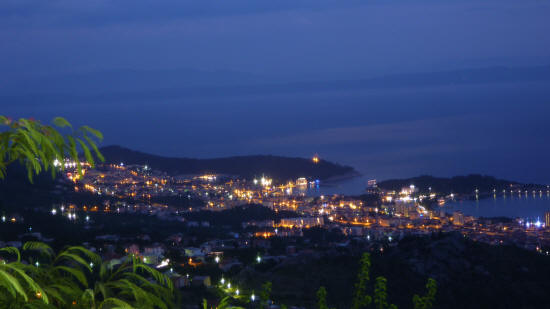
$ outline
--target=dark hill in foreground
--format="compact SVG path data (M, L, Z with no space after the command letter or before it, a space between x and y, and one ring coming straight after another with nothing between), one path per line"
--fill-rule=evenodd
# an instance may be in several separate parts
M433 278L437 281L438 287L434 308L548 308L548 299L547 292L550 287L550 257L512 246L493 246L472 241L457 233L443 233L425 237L408 237L402 240L394 247L387 248L382 254L378 249L371 252L372 262L370 280L367 285L370 294L373 290L373 282L377 276L385 276L388 281L388 301L397 305L398 308L412 308L412 294L425 294L426 279ZM328 293L328 306L336 308L350 308L359 267L358 262L362 250L328 249L322 252L304 252L288 258L280 263L266 263L260 267L249 267L242 270L237 277L239 281L249 286L258 286L266 281L271 281L273 285L272 297L278 302L299 305L309 308L316 308L316 290L323 285ZM320 238L312 243L322 247L327 244L326 240Z
M294 180L299 177L305 177L319 179L325 179L357 173L352 167L341 165L323 160L316 164L309 159L301 158L295 158L267 155L240 156L223 158L206 159L178 158L165 157L132 150L118 146L108 146L101 149L107 163L120 164L118 163L148 165L154 169L167 172L171 175L213 173L235 175L246 178L251 178L265 175L280 181Z

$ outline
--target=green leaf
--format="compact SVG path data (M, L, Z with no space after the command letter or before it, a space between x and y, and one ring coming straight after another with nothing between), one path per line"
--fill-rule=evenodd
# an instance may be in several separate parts
M38 284L29 276L22 270L18 263L12 263L8 264L0 265L0 268L8 269L14 273L14 274L23 279L23 283L25 283L30 290L34 292L40 292L42 296L41 300L46 303L49 303L48 298L46 294Z
M85 136L84 137L84 138L92 148L93 149L96 156L101 162L105 162L105 158L104 157L99 150L97 146L89 137Z
M80 145L83 150L85 157L87 161L90 165L94 166L95 164L93 157L89 149L86 145L81 139L77 138L77 141Z
M134 309L134 307L133 307L129 304L128 303L116 298L107 298L102 302L98 308L99 309L108 309L106 308L113 309Z
M103 140L103 134L99 131L90 127L85 125L81 127L82 130L89 133L93 135L99 140Z
M68 273L78 280L84 287L88 287L88 283L85 274L80 271L79 269L65 266L56 266L54 269L59 272L66 272Z
M73 263L79 264L91 272L91 268L88 262L86 261L81 257L75 254L65 251L58 254L58 255L54 261L54 264L60 263L62 261L75 262Z
M43 255L44 255L51 259L55 254L53 249L48 245L42 242L31 241L27 241L23 246L23 250L25 251L29 250L30 251L36 251Z
M17 256L17 262L20 262L21 258L21 255L19 249L15 247L5 247L0 249L0 252L5 252L9 254Z
M72 125L64 118L60 117L56 117L55 119L54 117L53 123L57 126L62 128L64 127L68 127L72 128Z
M0 286L2 286L11 294L14 299L18 293L21 297L23 297L27 302L28 298L24 290L16 278L7 272L1 269L0 270Z

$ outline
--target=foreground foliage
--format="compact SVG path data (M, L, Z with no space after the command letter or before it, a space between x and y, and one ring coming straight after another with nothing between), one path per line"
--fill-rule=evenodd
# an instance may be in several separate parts
M359 267L352 303L352 309L372 308L381 309L397 309L396 305L389 303L387 289L387 279L381 276L375 278L373 295L369 294L368 291L370 276L371 261L369 253L364 253L360 261L360 269ZM434 279L429 278L426 286L427 292L425 296L414 295L412 301L414 309L431 309L435 301L435 297L437 292L437 284ZM329 309L326 298L327 294L325 287L321 286L317 292L317 303L319 309Z
M21 251L13 246L0 249L0 254L6 259L0 260L0 308L91 308L95 309L124 308L168 309L173 307L173 287L170 279L156 270L144 264L137 257L129 256L121 260L102 261L98 255L80 246L69 247L56 254L47 244L36 242L26 242Z
M50 171L54 177L57 169L63 169L64 165L55 163L63 162L67 157L76 163L78 170L81 171L81 164L79 158L79 150L82 151L88 163L93 167L95 163L94 155L101 161L105 160L96 145L97 141L101 141L103 137L102 133L88 126L83 126L75 130L69 122L63 118L58 117L53 120L53 125L45 125L36 120L23 118L15 120L0 115L0 179L5 179L6 175L6 169L9 164L19 161L27 170L29 179L32 183L33 176L45 171ZM58 130L71 131L65 134Z

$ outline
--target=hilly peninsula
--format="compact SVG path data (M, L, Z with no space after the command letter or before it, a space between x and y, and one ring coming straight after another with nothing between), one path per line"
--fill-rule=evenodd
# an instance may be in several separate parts
M503 190L547 190L547 186L539 184L526 184L514 181L499 179L491 176L476 174L471 174L464 176L456 176L448 178L442 177L437 177L426 175L411 178L399 179L392 179L383 181L378 184L379 187L386 190L401 190L401 188L415 185L420 192L428 193L430 187L433 192L448 194L472 194L477 189L480 194L485 194L493 192L493 190L500 192Z
M163 171L173 176L177 175L211 173L237 176L249 179L263 175L271 177L278 182L284 182L303 177L324 180L334 178L358 175L354 168L320 159L316 164L312 159L306 158L285 157L270 155L256 155L206 159L186 158L167 157L141 152L118 146L107 146L100 149L108 164L132 164L147 165L154 169Z

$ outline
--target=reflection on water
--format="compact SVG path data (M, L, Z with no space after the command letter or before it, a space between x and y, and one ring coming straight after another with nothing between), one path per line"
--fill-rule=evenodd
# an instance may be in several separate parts
M353 195L358 195L365 194L367 182L370 178L366 176L361 176L357 177L348 178L343 180L330 182L320 182L319 186L308 187L304 193L309 196L334 195L334 194Z
M550 195L546 192L536 192L535 194L531 193L526 194L524 193L520 194L516 193L511 195L509 193L506 195L500 194L487 198L479 200L475 200L457 201L453 203L448 203L445 207L448 213L459 210L468 215L472 215L478 217L510 217L514 218L518 217L525 218L543 218L545 212L550 211Z
M476 200L458 200L455 202L449 202L444 206L447 213L451 213L455 211L462 211L464 214L479 217L506 217L517 218L517 217L534 219L539 218L543 219L545 212L550 211L550 192L546 191L538 191L534 193L530 192L512 193L508 192L504 194L500 192L487 198ZM294 193L303 194L310 196L315 196L339 194L350 195L357 195L364 194L367 182L370 178L367 176L362 176L331 183L321 182L319 186L310 186L299 191L295 190Z

